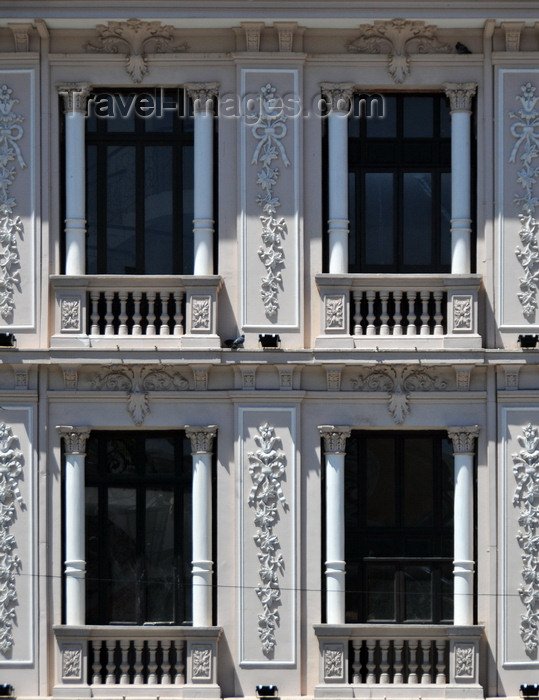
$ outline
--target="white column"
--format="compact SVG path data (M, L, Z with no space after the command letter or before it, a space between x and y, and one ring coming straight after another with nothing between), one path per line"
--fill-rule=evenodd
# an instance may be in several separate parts
M66 625L82 625L86 624L85 615L85 574L86 570L85 551L85 457L86 441L90 434L90 429L85 427L57 426L60 437L64 439L65 462L65 583L66 605Z
M338 274L348 273L348 243L349 229L348 196L348 118L354 86L350 83L322 83L321 88L329 109L328 123L329 218L328 223L329 245L329 273Z
M85 247L86 243L86 177L85 154L85 122L89 85L84 83L73 83L57 85L59 94L64 100L65 128L65 201L66 215L65 226L66 256L65 275L86 275Z
M471 101L476 92L477 84L473 83L445 84L445 91L450 101L451 117L451 171L452 175L451 234L452 257L451 270L452 274L469 274L471 270L471 207L470 202L471 184L471 146L470 141Z
M194 266L194 275L214 275L213 251L214 220L213 207L213 142L214 120L213 99L218 93L219 83L194 83L185 85L189 97L193 100L194 114Z
M454 457L454 612L454 626L473 625L473 581L474 575L473 542L474 521L473 514L473 477L474 441L479 433L479 426L448 428L448 436L453 441Z
M211 626L213 622L212 617L212 575L213 571L212 550L212 444L217 432L216 426L198 427L186 426L186 435L191 440L193 464L192 499L192 584L193 626Z
M324 446L326 470L326 560L325 564L326 586L326 622L330 624L344 624L345 620L345 528L344 505L344 472L346 439L351 435L351 428L344 426L320 426L319 430L324 442Z

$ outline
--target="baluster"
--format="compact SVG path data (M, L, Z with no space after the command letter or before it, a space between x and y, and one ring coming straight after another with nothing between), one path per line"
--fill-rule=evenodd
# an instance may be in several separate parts
M110 291L106 291L104 295L105 296L106 308L105 319L106 323L105 330L105 335L109 336L114 335L113 318L112 308L112 304L114 297L114 292Z
M421 640L422 654L422 666L423 672L421 678L421 684L432 684L431 661L430 662L431 655L431 644L430 640Z
M140 291L133 291L133 302L134 306L133 317L133 324L132 335L141 335L142 331L140 323L141 321L140 304L141 306L142 292Z
M388 654L390 642L387 638L380 641L380 648L381 652L380 669L381 672L379 682L381 684L389 684L390 680L389 675L389 669Z
M148 322L146 330L146 336L152 336L156 334L155 321L156 317L155 312L155 305L156 293L152 291L146 292L146 297L148 306L147 319Z
M366 331L366 336L371 336L376 335L376 329L374 323L375 319L374 308L375 296L375 292L371 291L367 291L366 294L367 299L368 311L367 319L368 323Z
M408 680L408 684L418 684L418 676L417 672L418 668L418 640L408 639L409 663L408 665L409 669Z
M380 316L381 324L379 334L385 336L389 335L390 331L388 323L389 317L387 310L389 295L389 291L380 291L379 295L381 302L381 312Z
M106 658L106 685L114 685L116 681L115 678L115 662L114 658L115 654L116 642L114 641L109 641L105 640Z
M430 297L430 292L420 291L420 297L422 305L420 335L430 335L429 316L428 309L428 305Z
M436 683L441 685L446 683L446 669L445 656L446 644L445 640L436 640L437 668Z
M96 291L92 291L90 294L91 304L91 319L90 317L91 324L90 333L92 336L99 335L99 323L98 325L99 317L98 307L100 296L100 292Z
M158 293L161 301L161 323L159 331L159 335L164 336L170 335L170 328L168 324L169 318L168 309L169 293L166 289Z
M157 653L158 641L156 640L148 640L147 644L148 650L148 661L147 665L148 669L147 684L149 685L153 685L157 684L157 661L156 657Z
M404 682L403 673L403 669L404 663L403 656L404 642L401 638L393 641L394 657L394 669L393 684L399 684Z
M167 642L165 647L165 642L161 641L160 643L162 655L161 668L162 671L161 682L162 685L171 685L171 643Z
M408 318L407 335L411 336L415 336L417 333L417 328L415 324L416 317L415 310L415 303L417 292L408 292L407 296L409 304Z
M402 316L402 301L403 295L401 291L393 291L393 297L395 309L394 314L394 318L393 335L401 336L403 335Z
M118 335L124 336L128 335L127 320L126 306L128 295L128 291L119 291L120 313L119 317L120 323L118 330Z
M144 683L143 672L143 664L144 642L143 640L135 639L134 642L135 654L134 669L135 673L133 681L134 685L141 685Z
M185 669L184 656L184 651L185 643L182 639L175 642L176 657L175 664L176 672L174 684L176 685L185 685L185 677L184 673Z
M130 644L129 640L120 640L120 648L121 656L120 667L121 673L119 683L121 685L129 685L129 652Z
M175 291L174 294L175 311L174 320L174 336L182 336L184 332L183 325L182 303L184 295L182 291Z
M443 329L442 320L443 322L442 305L443 294L440 290L433 293L435 304L435 312L434 317L435 323L433 335L443 335Z
M362 640L355 640L352 642L353 648L353 662L352 667L353 675L352 680L353 684L361 684L361 661L360 657L362 644Z
M362 336L361 315L361 302L363 293L360 291L353 291L354 309L354 315L353 320L354 324L353 335L356 336Z
M101 650L102 642L93 640L91 641L94 656L93 660L92 675L92 681L91 681L93 685L102 685L101 664Z
M376 683L375 669L376 665L375 656L375 652L377 641L368 640L366 641L367 651L367 676L366 683L371 684Z

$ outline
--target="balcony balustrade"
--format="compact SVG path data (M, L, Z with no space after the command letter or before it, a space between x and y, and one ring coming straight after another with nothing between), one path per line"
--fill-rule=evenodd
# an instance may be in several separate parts
M217 334L217 298L222 282L220 276L117 276L113 275L79 276L51 276L55 305L55 326L51 347L95 347L106 349L146 347L154 345L158 347L207 348L220 347L220 340Z
M53 692L53 697L72 698L168 698L219 698L221 693L216 681L217 651L221 628L215 627L202 628L159 626L56 626L54 630L57 648L57 680Z
M432 698L483 698L483 691L478 679L478 647L483 628L478 626L462 627L439 625L385 625L361 624L357 625L317 625L314 629L319 641L320 657L320 681L315 690L315 698L359 698L402 699L411 697Z
M321 299L321 332L316 341L316 347L341 349L360 348L417 348L428 349L481 347L482 340L478 330L478 297L481 275L422 274L414 275L386 274L318 274L316 280Z

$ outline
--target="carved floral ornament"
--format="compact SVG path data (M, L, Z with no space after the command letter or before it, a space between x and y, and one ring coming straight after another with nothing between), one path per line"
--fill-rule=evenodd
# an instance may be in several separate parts
M402 424L410 411L409 402L411 392L418 391L425 392L443 390L447 388L447 382L431 371L419 366L383 366L370 369L360 375L351 382L354 390L374 392L387 392L388 398L388 409L396 424Z
M86 427L58 426L57 429L60 436L64 441L65 454L72 455L84 456L86 452L86 442L90 435L90 428Z
M21 571L21 560L15 552L17 546L14 535L10 533L10 527L14 524L16 517L16 506L18 502L20 509L25 508L18 481L22 478L24 461L22 452L18 447L18 438L14 436L11 428L4 423L0 423L0 430L0 653L6 656L10 654L14 644L13 627L16 623L16 608L18 604L18 598L16 588L16 577Z
M537 293L539 285L539 246L538 242L539 224L534 216L539 203L539 196L536 189L539 152L539 112L536 108L539 98L536 94L536 87L529 82L520 87L521 94L516 97L522 107L515 112L510 112L511 125L510 130L515 141L508 163L516 163L518 158L520 166L517 172L517 183L522 187L522 192L515 195L514 202L519 210L520 229L519 236L523 246L516 248L515 254L524 271L524 276L520 278L520 291L518 297L523 308L523 313L528 321L534 322L537 308Z
M174 45L174 28L170 25L162 25L160 21L147 22L132 18L124 22L109 21L107 25L97 25L98 38L99 44L88 43L86 47L88 51L102 53L124 53L126 57L126 70L134 83L140 83L144 77L149 71L147 53L172 53L185 52L189 48L188 44Z
M14 216L14 209L17 205L16 201L10 194L9 189L14 183L17 172L17 163L21 170L27 167L20 148L19 143L24 133L22 126L25 117L12 111L14 106L20 101L12 96L12 89L5 84L0 86L0 314L4 321L11 322L15 305L14 300L14 293L20 282L19 270L20 260L18 249L18 239L24 236L23 222L19 216Z
M212 454L213 448L213 441L217 434L217 426L185 426L186 436L191 442L192 454Z
M388 71L395 83L403 83L410 73L410 53L428 54L452 53L456 50L450 45L440 42L436 35L438 28L434 25L426 25L421 21L411 21L403 19L394 19L390 21L375 21L373 25L365 24L360 26L360 36L345 46L350 53L362 53L379 54L388 53Z
M261 295L267 317L272 320L276 317L279 307L278 294L283 285L281 272L285 259L282 242L288 232L285 218L277 216L277 209L282 205L274 190L280 175L279 168L273 163L280 160L286 168L291 165L281 140L287 135L286 116L283 111L281 98L276 95L276 88L269 83L261 88L260 113L256 122L251 129L252 136L257 143L251 161L251 165L260 165L261 169L257 173L257 183L262 191L257 195L256 202L262 211L260 218L262 226L262 244L257 253L266 270L266 276L262 278Z
M525 608L525 613L521 615L520 634L528 655L533 656L537 654L539 639L539 436L537 427L528 424L522 428L523 435L517 437L522 450L512 455L513 465L513 473L517 483L512 504L520 509L518 524L522 528L518 533L516 539L522 551L522 583L518 591L521 600Z
M351 436L351 428L347 426L320 426L319 429L320 434L324 442L324 448L325 454L345 454L346 450L346 440Z
M149 391L183 391L189 389L189 383L182 374L163 367L145 366L135 366L110 366L92 378L92 388L96 390L115 391L122 391L127 393L127 409L135 425L141 425L150 411Z
M249 496L249 505L255 509L254 523L257 530L254 540L259 550L258 557L260 565L259 571L260 583L255 590L264 611L258 615L258 633L264 655L272 657L276 643L276 631L280 621L278 609L281 603L281 592L279 584L279 575L284 569L284 559L280 551L280 542L273 530L279 520L278 507L280 502L284 510L288 507L281 483L286 477L286 456L280 448L281 440L275 433L275 429L267 423L259 426L259 435L255 435L254 439L259 449L248 453L249 471L253 484Z

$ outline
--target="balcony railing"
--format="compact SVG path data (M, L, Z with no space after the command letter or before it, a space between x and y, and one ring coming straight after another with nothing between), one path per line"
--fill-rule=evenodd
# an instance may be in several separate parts
M220 340L217 334L217 296L223 282L219 276L119 276L112 275L81 276L51 276L55 305L55 326L51 347L66 347L89 346L103 348L145 347L149 344L187 348L205 348L220 347Z
M421 697L426 698L483 698L483 692L478 679L478 647L483 628L476 626L462 627L439 625L328 625L315 625L320 651L320 681L315 690L315 697L324 698L348 697L393 698ZM409 686L421 685L420 691Z
M152 626L135 627L131 626L56 626L54 630L57 648L56 668L58 674L52 696L68 698L139 698L173 697L178 698L219 698L221 694L216 678L218 642L222 628L214 627L200 628L186 627Z
M481 339L478 329L478 297L481 275L451 275L423 274L417 275L383 274L318 274L316 280L321 299L321 331L316 340L316 346L323 348L438 348L466 348L481 347Z

